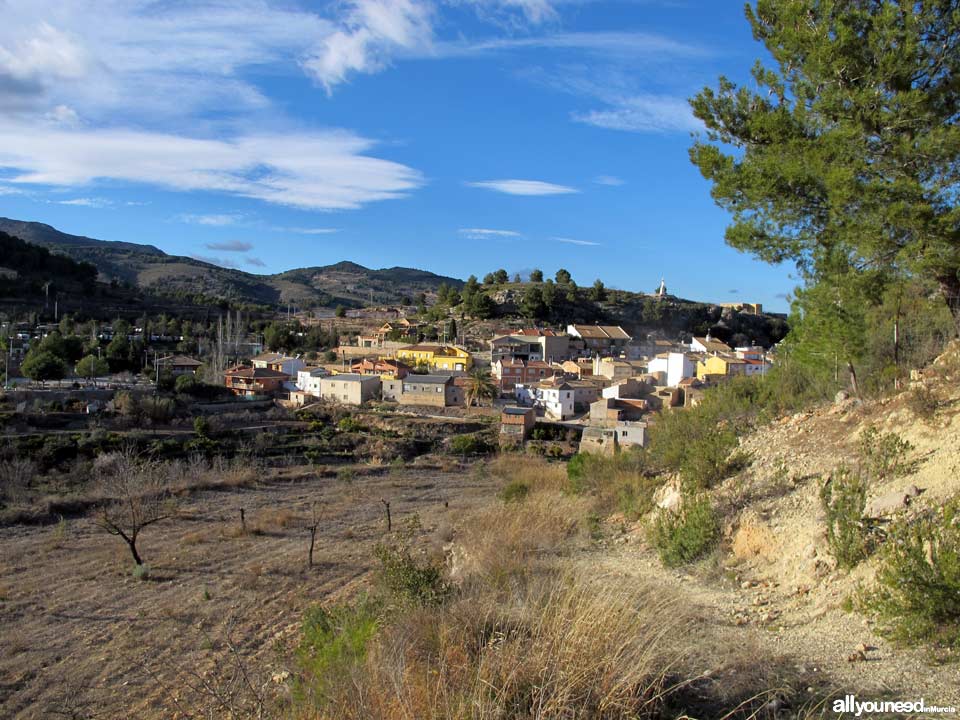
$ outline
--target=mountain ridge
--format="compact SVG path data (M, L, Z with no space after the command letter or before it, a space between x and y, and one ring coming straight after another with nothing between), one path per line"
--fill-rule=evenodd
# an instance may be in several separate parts
M419 269L402 267L371 269L347 259L330 265L291 269L278 273L261 275L233 268L226 268L196 258L169 254L155 246L125 241L102 240L64 232L46 223L0 217L0 231L79 261L89 262L96 267L102 278L129 284L143 290L166 295L201 297L258 305L277 305L292 304L303 307L361 306L367 303L397 304L422 292L432 293L442 284L460 288L462 280Z

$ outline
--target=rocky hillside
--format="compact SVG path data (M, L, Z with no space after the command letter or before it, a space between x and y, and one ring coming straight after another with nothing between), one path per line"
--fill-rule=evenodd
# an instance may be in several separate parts
M862 698L924 698L929 702L960 705L960 669L955 662L942 665L945 650L932 643L896 644L872 614L857 603L862 589L872 589L883 558L884 538L897 521L936 511L960 492L960 346L957 342L900 394L887 399L863 402L840 394L834 404L783 417L742 437L740 449L750 457L749 467L711 491L711 498L725 519L721 549L708 560L681 570L665 569L647 545L642 522L628 527L598 566L608 575L658 581L676 587L684 602L730 645L761 648L781 656L789 672L803 677L819 696L855 692ZM840 567L829 546L826 517L820 495L823 484L836 477L840 467L856 468L865 462L861 444L866 434L876 431L881 437L895 435L901 442L891 460L899 469L869 481L860 525L877 538L878 548L852 569ZM659 493L660 506L670 506L679 500L678 482Z
M128 242L106 241L64 233L46 224L0 218L0 231L95 266L104 280L117 280L154 293L184 297L206 298L258 305L274 305L290 303L305 307L361 306L365 304L398 304L404 297L413 298L420 292L433 293L442 283L459 288L463 281L421 270L406 268L372 270L351 262L343 262L328 266L297 269L273 275L259 275L215 265L189 257L169 255L154 246Z

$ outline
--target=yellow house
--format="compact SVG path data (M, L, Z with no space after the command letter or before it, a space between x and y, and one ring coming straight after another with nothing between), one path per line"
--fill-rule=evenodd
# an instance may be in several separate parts
M419 344L404 347L396 350L396 357L412 366L425 365L431 370L460 371L470 370L474 362L470 353L458 347L447 345L437 345Z
M746 364L744 360L733 356L717 355L713 355L697 362L697 378L702 381L705 381L715 377L742 374L746 374Z

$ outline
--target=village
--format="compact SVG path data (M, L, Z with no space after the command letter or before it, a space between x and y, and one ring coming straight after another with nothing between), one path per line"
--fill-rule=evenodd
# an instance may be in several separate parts
M398 328L415 337L417 326L404 319L385 323L374 336L361 338L363 354L349 361L347 370L332 364L309 364L306 359L265 352L225 371L225 386L238 396L254 398L270 396L300 407L319 401L355 406L379 399L403 406L434 409L465 408L489 399L501 411L501 436L505 443L527 440L537 420L582 428L582 448L595 452L614 452L619 448L645 444L647 423L652 412L694 406L705 388L731 377L763 374L771 367L773 354L762 346L732 347L710 337L693 337L687 344L664 340L635 340L620 326L569 324L565 332L546 328L526 328L490 337L488 350L472 352L459 345L429 343L401 344L383 339ZM174 373L192 372L198 361L177 356L166 361ZM343 358L354 348L342 348Z

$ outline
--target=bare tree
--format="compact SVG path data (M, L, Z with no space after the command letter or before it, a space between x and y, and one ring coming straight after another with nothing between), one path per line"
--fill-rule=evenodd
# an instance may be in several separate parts
M97 509L95 523L107 532L123 539L127 544L136 565L143 566L143 561L137 549L137 542L141 532L147 527L170 517L174 511L173 498L169 491L168 479L163 467L157 461L139 460L131 450L109 456L102 457L95 467L101 491L106 499Z
M311 516L310 521L307 527L309 534L308 567L313 568L313 557L315 545L315 540L320 522L320 514L318 513L316 503L311 504Z
M269 674L264 672L263 663L254 663L234 640L234 619L230 618L220 632L214 635L201 623L195 630L193 624L176 621L170 628L171 633L185 638L196 632L196 637L205 649L205 669L193 664L181 662L157 665L158 652L144 656L134 661L156 685L163 690L171 706L186 720L211 720L225 718L236 720L263 720L276 716L269 712L275 703L275 694L291 674L285 671Z

